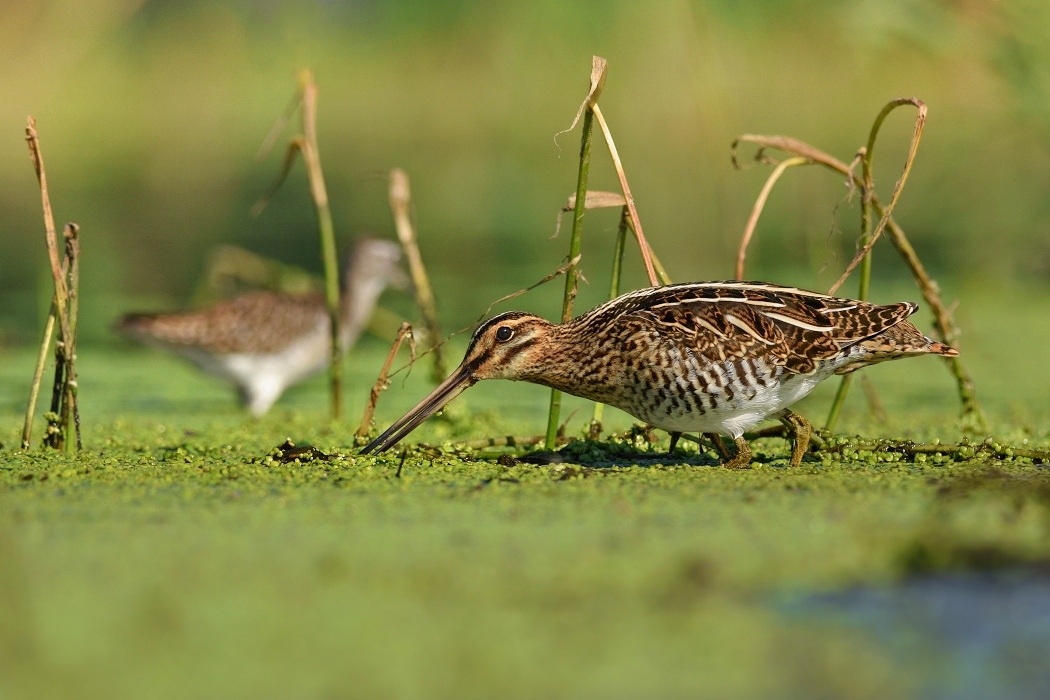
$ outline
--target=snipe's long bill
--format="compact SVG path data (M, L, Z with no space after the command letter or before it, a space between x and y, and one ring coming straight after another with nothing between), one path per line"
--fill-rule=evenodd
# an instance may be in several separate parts
M470 386L483 379L505 379L531 382L619 408L641 420L671 433L698 432L733 437L738 451L726 466L746 467L752 455L742 433L769 417L783 421L796 436L791 462L797 466L808 446L810 426L805 419L787 409L823 380L887 360L920 355L957 356L957 350L926 337L906 319L919 308L913 302L879 305L764 283L731 281L670 285L627 293L559 326L529 313L507 312L482 323L474 332L462 364L438 388L362 450L366 455L387 450Z

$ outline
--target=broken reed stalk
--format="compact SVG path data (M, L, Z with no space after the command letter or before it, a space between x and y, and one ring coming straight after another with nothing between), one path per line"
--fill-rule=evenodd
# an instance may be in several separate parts
M302 100L302 120L303 136L300 148L307 171L311 194L317 211L320 241L325 279L325 297L330 326L330 384L332 419L339 420L342 413L342 347L340 341L340 298L338 260L333 223L319 153L316 129L318 90L311 71L302 70L299 77Z
M406 336L409 340L412 362L415 358L415 345L412 339L412 328L410 324L403 321L373 387L359 428L356 434L357 438L365 438L371 430L375 410L381 393L387 389L389 385L388 376L393 362Z
M586 210L587 194L587 182L589 173L594 107L604 85L607 63L602 57L592 56L592 66L589 92L580 108L583 113L583 119L576 196L576 203L583 201L584 205L574 207L568 259L572 260L578 257L580 253L583 218ZM562 397L560 391L552 388L551 393L545 444L548 450L553 450L556 446ZM566 280L561 318L562 324L571 319L573 302L577 291L578 275L578 267L574 265L566 273ZM581 116L578 110L577 119Z
M889 239L910 269L923 296L934 316L934 326L939 341L957 347L958 331L947 308L941 300L939 287L928 273L902 229L892 216L885 217L886 211L877 194L872 191L871 198L874 213L887 219L886 229ZM755 158L761 160L766 149L773 149L785 152L791 156L801 156L847 177L851 187L863 187L863 180L845 163L801 140L786 136L774 135L743 134L736 139L731 147L732 157L736 163L736 152L740 143L753 143L760 148ZM974 427L983 429L984 421L972 379L959 357L944 358L956 380L965 419L972 422Z
M754 204L743 235L739 247L736 265L736 279L743 280L744 272L747 248L752 238L757 223L772 189L783 173L789 168L812 163L808 158L796 157L788 158L778 164L767 179Z
M927 109L925 104L914 98L902 98L888 102L880 112L872 126L866 146L860 153L862 168L862 182L861 231L859 239L859 250L839 279L829 290L829 294L834 294L845 281L856 266L861 264L857 300L867 300L870 288L873 245L885 227L903 189L914 161L926 118ZM896 108L908 104L915 106L918 111L907 158L902 173L895 186L890 201L874 233L870 233L872 201L875 192L873 178L872 160L878 133L886 117ZM842 377L827 418L825 429L830 431L834 430L852 383L853 375L849 374Z
M416 303L423 320L434 361L432 375L432 379L436 383L443 381L447 375L446 368L440 346L441 332L435 299L418 245L415 229L412 223L410 210L411 198L410 184L407 174L398 167L390 171L389 180L389 202L394 219L398 237L407 259L416 297Z
M619 296L621 273L628 225L630 214L629 208L625 204L622 209L614 250L610 283L609 301ZM589 432L590 439L595 440L599 438L602 431L602 421L604 410L604 404L600 402L595 402Z
M75 344L69 316L69 289L67 284L66 275L69 265L63 265L67 250L60 256L53 213L48 190L46 172L34 119L31 115L27 121L26 138L40 189L45 229L45 237L54 286L53 306L60 340L56 345L56 352L60 352L63 366L63 382L73 382L72 402L76 401L75 386L76 379L74 350ZM68 423L59 427L68 435L69 427ZM68 395L68 385L63 385L62 394ZM31 396L38 391L38 382L35 388L31 388Z

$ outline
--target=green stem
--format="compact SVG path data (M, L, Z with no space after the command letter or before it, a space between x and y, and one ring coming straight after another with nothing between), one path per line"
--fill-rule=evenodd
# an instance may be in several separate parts
M54 300L46 323L34 373L24 424L21 445L22 450L30 450L32 429L40 387L47 359L47 355L54 330L56 317L54 302Z
M629 209L625 206L622 213L615 244L610 284L609 301L619 296L620 282L624 251L629 218ZM604 404L600 402L595 402L593 412L590 433L591 439L596 439L601 435Z
M576 205L573 211L573 223L570 243L569 260L576 258L580 251L583 219L586 209L587 180L589 172L591 140L593 121L593 111L588 103L583 118L580 157L576 197ZM556 446L561 404L561 392L552 388L545 443L546 449L553 450ZM562 312L562 324L571 319L573 302L575 296L578 277L578 269L576 265L567 270Z
M871 227L872 210L873 182L871 164L871 157L874 145L874 136L877 130L873 130L868 146L862 158L863 172L860 245L862 249L868 244ZM829 412L825 427L826 431L834 431L852 382L852 374L843 376ZM871 250L864 257L860 264L859 285L857 298L862 301L867 299L869 293L872 267Z

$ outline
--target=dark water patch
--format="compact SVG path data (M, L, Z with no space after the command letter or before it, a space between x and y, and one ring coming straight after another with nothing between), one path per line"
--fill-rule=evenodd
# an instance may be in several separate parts
M903 672L917 679L920 697L938 700L1033 699L1050 698L1050 571L1023 569L990 573L946 574L913 578L897 585L856 587L842 591L780 598L774 606L789 618L805 618L808 623L852 627L885 649Z

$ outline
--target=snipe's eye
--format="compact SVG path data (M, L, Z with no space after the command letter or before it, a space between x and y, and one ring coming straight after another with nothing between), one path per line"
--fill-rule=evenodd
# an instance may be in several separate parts
M513 331L510 327L502 326L497 329L495 336L497 341L502 342L507 342L513 337Z

